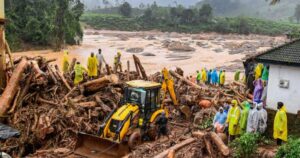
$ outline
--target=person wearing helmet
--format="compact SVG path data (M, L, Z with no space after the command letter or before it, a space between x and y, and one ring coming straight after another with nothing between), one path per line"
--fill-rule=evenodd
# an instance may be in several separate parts
M120 50L114 58L114 71L117 72L118 68L119 68L122 73L122 67L121 58L121 54Z
M165 114L165 112L162 112L161 115L155 123L158 127L157 135L157 139L159 139L161 135L166 136L167 136L169 140L168 131L167 126L168 120Z

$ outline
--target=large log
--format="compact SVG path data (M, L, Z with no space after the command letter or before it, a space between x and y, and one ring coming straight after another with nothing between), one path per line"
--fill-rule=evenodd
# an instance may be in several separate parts
M219 136L214 132L210 132L210 136L213 141L216 145L221 153L225 156L228 156L230 152L228 147L227 147Z
M12 55L11 50L7 41L5 41L5 48L7 55L8 53L10 63L12 68L14 68L14 65Z
M211 158L215 158L215 155L212 144L211 143L209 137L208 139L208 135L205 135L204 137L204 141L206 146L207 152L208 150L209 155Z
M133 55L134 61L135 63L138 67L144 80L148 80L148 78L146 74L145 70L142 65L139 58L135 55Z
M81 107L86 108L96 107L98 104L94 101L88 101L90 102L86 102L76 103L76 105Z
M86 92L93 92L97 91L102 88L106 86L111 83L115 84L119 82L119 81L118 77L114 74L107 76L105 76L101 78L86 82L81 85L82 89Z
M35 74L35 78L38 78L46 76L45 75L45 74L40 68L37 62L38 61L33 60L32 62L31 60L32 69L34 70Z
M181 76L175 72L171 70L169 70L170 74L174 77L183 81L190 86L196 89L202 90L206 90L207 88L202 87L196 84Z
M155 156L154 158L165 158L168 154L170 150L174 150L175 152L183 147L192 143L196 141L196 139L194 138L190 138L188 139L187 139L181 142L180 143L173 146L165 150L161 153Z
M58 66L56 65L55 64L55 68L58 76L60 77L64 84L68 89L70 92L72 90L71 87L64 76L63 75L59 70Z
M13 72L13 73L2 95L0 98L0 116L3 116L11 106L11 104L19 88L20 87L19 82L23 74L23 73L27 67L29 65L27 60L24 57L21 61Z
M111 112L112 110L109 106L105 105L99 96L95 96L95 99L98 105L101 106L102 110L107 113Z

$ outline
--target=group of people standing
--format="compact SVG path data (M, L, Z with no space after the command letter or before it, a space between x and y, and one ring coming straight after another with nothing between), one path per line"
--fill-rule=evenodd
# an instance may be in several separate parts
M103 56L102 51L100 48L98 51L98 54L91 53L87 61L87 68L82 65L79 61L77 61L73 69L74 69L74 84L77 85L81 83L84 79L84 74L87 73L89 79L91 80L97 78L102 72L103 67L107 65L107 63ZM70 64L68 55L69 55L68 51L64 51L63 61L62 65L63 63L62 69L64 73L68 73L70 69ZM114 59L114 71L117 71L119 68L122 72L121 56L121 53L119 52L118 52Z
M204 67L201 71L201 73L198 69L196 72L197 72L196 80L197 84L203 83L209 85L217 85L224 86L225 82L225 70L220 70L219 74L216 69L212 70L208 70L205 68Z
M220 133L224 132L227 133L228 131L229 140L233 140L235 137L245 133L258 133L262 134L266 131L267 127L268 114L266 110L267 85L269 76L269 66L258 63L252 72L246 72L247 79L246 82L249 88L253 93L252 104L247 101L240 103L236 100L232 100L230 107L226 104L220 108L214 118L213 122L214 130ZM282 102L277 102L277 112L275 116L273 128L273 137L277 140L277 144L281 145L283 141L287 141L287 121L286 108ZM239 75L239 72L235 73Z

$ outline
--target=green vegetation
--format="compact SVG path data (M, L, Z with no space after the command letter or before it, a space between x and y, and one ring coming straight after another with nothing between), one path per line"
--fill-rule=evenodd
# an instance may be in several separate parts
M198 17L202 17L197 19L199 14L195 14L194 18L190 18L190 11L187 10L182 21L180 15L175 10L171 8L170 14L166 16L161 16L162 18L157 17L152 9L147 9L143 15L143 16L128 18L117 15L104 14L90 13L86 13L81 17L81 21L97 29L103 29L120 30L129 31L152 30L156 29L156 30L172 32L181 32L190 33L209 32L232 33L239 33L246 34L250 33L270 35L274 35L283 34L289 32L296 32L300 29L300 25L286 22L278 22L252 18L244 17L238 17L230 18L220 17L210 18L211 15L208 15L207 18L203 18L203 15Z
M256 156L258 145L257 141L259 140L259 135L257 134L249 133L245 133L240 137L235 139L230 145L233 149L234 153L233 156L239 158L251 158Z
M132 9L130 4L128 2L124 2L119 8L119 10L120 14L126 17L130 17L132 13Z
M204 118L203 122L200 124L199 123L198 129L203 130L207 129L212 127L213 122L213 118L215 117L211 116L213 117L208 117Z
M300 156L300 138L289 138L288 142L285 144L279 147L279 148L276 154L276 158L299 158Z
M78 0L34 0L36 1L28 0L6 0L5 3L6 9L5 7L6 17L9 21L6 27L6 37L10 45L13 50L19 50L23 48L23 44L27 44L35 46L49 46L57 50L61 49L64 44L75 44L82 38L83 34L79 21L80 16L83 14L84 9L84 5Z

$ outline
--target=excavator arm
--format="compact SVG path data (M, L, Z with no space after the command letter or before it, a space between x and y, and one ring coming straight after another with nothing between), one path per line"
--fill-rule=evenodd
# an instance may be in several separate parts
M186 119L189 119L191 115L191 111L189 107L184 105L179 105L176 94L174 88L174 82L172 78L169 73L169 72L165 67L162 71L163 80L162 81L162 90L164 94L163 93L163 98L166 98L166 95L169 93L171 99L175 107L177 108L185 115Z

